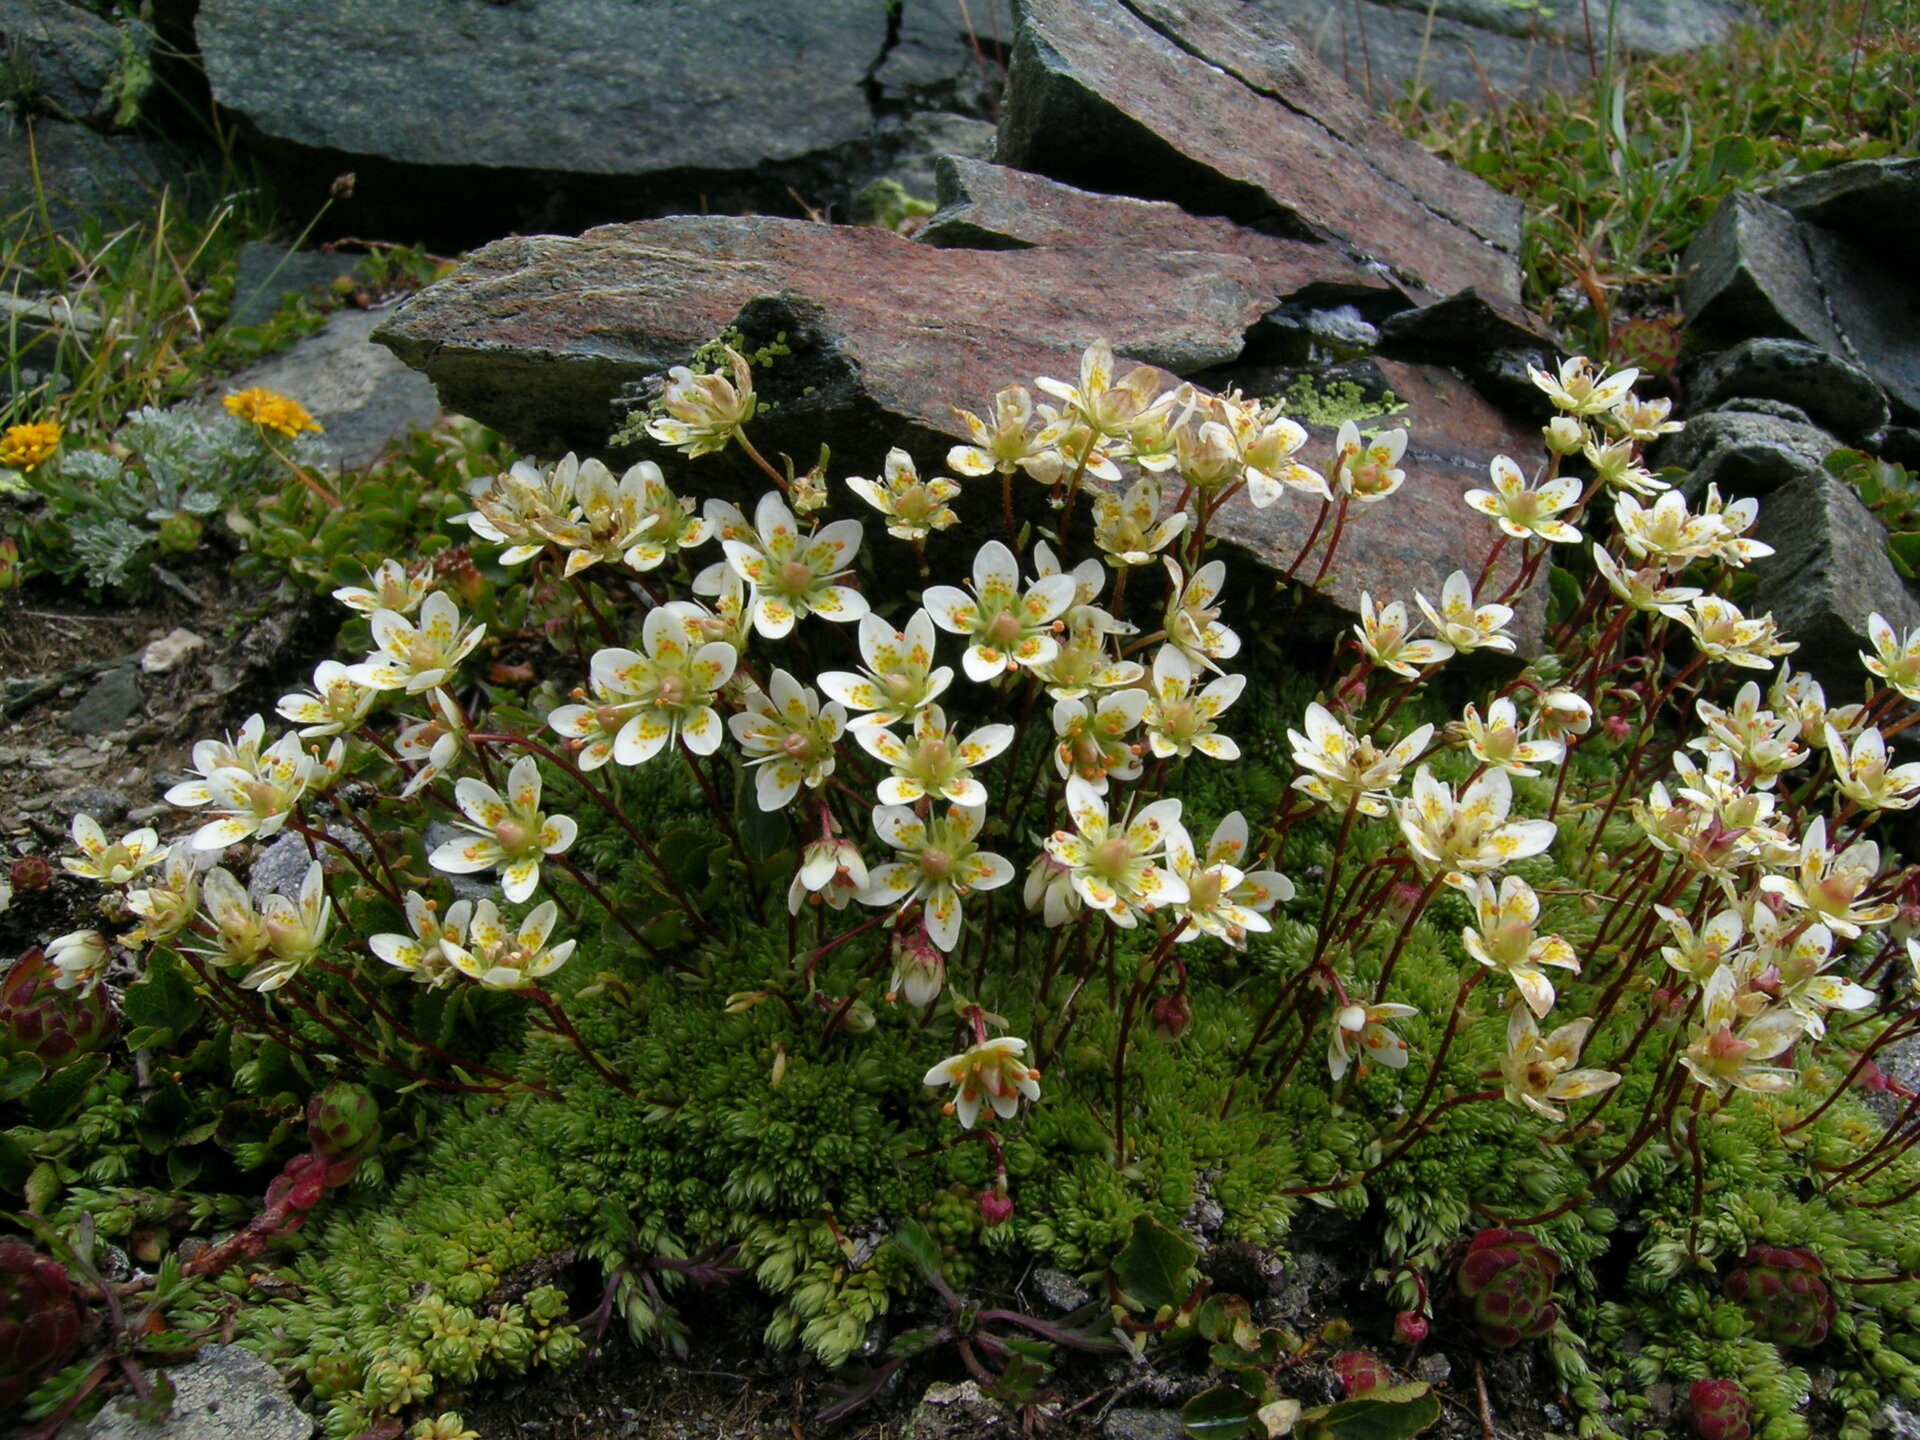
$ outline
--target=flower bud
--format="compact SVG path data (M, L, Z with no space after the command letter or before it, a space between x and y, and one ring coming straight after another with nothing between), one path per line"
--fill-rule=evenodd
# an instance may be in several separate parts
M343 1156L362 1153L377 1140L380 1132L378 1103L364 1086L345 1081L334 1083L312 1097L307 1108L308 1140L316 1153L331 1156Z
M1575 454L1582 450L1587 442L1586 430L1579 420L1569 415L1557 415L1543 429L1543 438L1546 446L1552 453L1563 456Z
M1149 1024L1151 1031L1157 1038L1168 1041L1178 1040L1191 1026L1193 1017L1190 1005L1184 992L1159 997L1152 1003L1149 1013Z
M989 1227L996 1227L1010 1220L1014 1212L1014 1204L1005 1190L996 1186L982 1192L978 1204L982 1220Z
M16 858L10 866L9 883L14 891L23 893L43 891L51 885L53 877L52 868L44 857L37 855L29 855Z
M1401 1345L1412 1346L1420 1344L1427 1338L1430 1329L1428 1319L1416 1311L1404 1310L1396 1315L1394 1322L1394 1337Z

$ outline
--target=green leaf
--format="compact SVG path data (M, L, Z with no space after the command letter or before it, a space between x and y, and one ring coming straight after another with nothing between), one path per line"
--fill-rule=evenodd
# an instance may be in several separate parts
M1387 1401L1369 1397L1342 1402L1315 1414L1302 1433L1302 1440L1409 1440L1437 1422L1442 1414L1438 1398L1429 1393L1408 1401Z
M32 1158L27 1150L9 1134L0 1131L0 1189L9 1194L18 1194L23 1191L33 1168Z
M1920 532L1901 532L1888 535L1887 548L1895 566L1908 579L1920 576Z
M31 1055L16 1055L0 1065L0 1102L17 1101L41 1081L45 1068L38 1059Z
M1549 572L1549 599L1547 621L1550 626L1556 626L1566 622L1578 611L1581 597L1581 586L1579 580L1570 571L1555 565Z
M32 1169L23 1187L28 1211L38 1214L43 1214L63 1187L58 1172L51 1163L43 1161Z
M172 1031L175 1036L184 1034L200 1016L201 1008L191 984L170 952L160 948L152 953L144 979L126 989L122 1005L130 1023L136 1027Z
M944 1295L953 1295L952 1288L944 1273L940 1248L922 1223L910 1219L903 1224L893 1237L893 1244L905 1254L929 1285Z
M1193 1322L1196 1330L1202 1338L1210 1342L1221 1342L1239 1339L1238 1330L1250 1319L1250 1307L1243 1297L1229 1292L1209 1296L1195 1313Z
M1710 171L1714 176L1743 177L1753 170L1757 153L1753 143L1746 135L1733 134L1723 136L1715 142L1711 153Z
M1182 1420L1187 1435L1203 1440L1233 1440L1246 1433L1260 1406L1256 1398L1237 1386L1226 1385L1212 1388L1193 1397L1182 1408Z
M33 1123L43 1129L57 1126L79 1109L91 1084L107 1067L107 1056L95 1054L85 1057L46 1077L27 1095L26 1106Z
M1127 1243L1113 1263L1113 1274L1123 1294L1151 1313L1165 1307L1179 1308L1193 1290L1193 1268L1198 1252L1191 1240L1159 1223L1151 1216L1144 1214L1135 1217Z

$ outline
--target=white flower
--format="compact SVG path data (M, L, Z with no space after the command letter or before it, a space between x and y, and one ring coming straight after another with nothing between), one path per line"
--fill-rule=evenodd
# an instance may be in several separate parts
M548 471L529 460L517 461L508 472L477 481L470 489L476 509L452 518L467 525L480 539L509 546L498 558L503 565L513 566L539 555L546 548L547 538L540 527L544 522L564 520L571 512L579 462L571 453Z
M1179 799L1156 800L1119 824L1110 824L1107 803L1088 783L1073 775L1066 782L1066 803L1078 833L1057 830L1045 842L1046 853L1070 872L1072 886L1084 902L1105 913L1122 928L1135 928L1139 913L1151 914L1161 906L1181 904L1189 898L1186 882L1156 862L1181 831Z
M1151 679L1151 698L1142 715L1149 747L1158 758L1185 757L1195 750L1214 759L1229 761L1239 759L1240 749L1234 740L1216 732L1214 723L1219 714L1232 705L1245 688L1246 676L1237 674L1219 676L1194 693L1195 684L1201 673L1178 648L1168 643L1156 653Z
M506 797L481 780L466 778L456 783L455 798L466 819L457 824L471 838L450 840L433 851L428 862L441 871L458 874L498 869L505 898L517 902L527 900L538 887L543 857L566 852L577 836L577 822L565 815L546 816L540 809L542 781L536 759L528 754L515 762L508 773Z
M418 576L411 576L397 559L385 559L370 575L367 587L343 587L332 591L332 597L348 608L369 614L379 609L387 609L405 615L417 609L431 587L431 569L424 569Z
M1780 641L1776 622L1771 614L1749 619L1731 602L1714 595L1701 595L1694 600L1681 621L1693 634L1700 652L1712 659L1746 668L1771 670L1773 659L1798 650L1798 642Z
M1384 1021L1409 1018L1419 1013L1416 1007L1395 1003L1365 1004L1349 1003L1336 1010L1328 1054L1330 1076L1337 1081L1344 1077L1356 1057L1352 1047L1357 1045L1367 1059L1391 1069L1405 1069L1411 1056L1406 1042L1385 1026Z
M376 610L370 619L375 651L366 661L348 668L345 676L355 682L381 691L402 689L415 694L448 682L459 664L484 638L486 626L466 627L452 598L437 590L423 601L418 627L397 611Z
M1002 723L978 728L963 740L949 727L941 707L931 704L916 714L912 739L904 742L888 728L869 725L854 732L862 747L891 768L893 773L879 784L875 795L885 805L911 805L920 799L936 796L961 806L984 806L988 798L985 787L971 772L1004 751L1014 738L1014 726Z
M168 940L193 921L199 902L199 881L194 849L183 840L172 845L165 854L166 866L161 883L128 891L126 898L128 910L141 918L141 923L127 938L135 943Z
M648 462L630 468L617 482L605 464L591 458L579 464L574 487L574 505L569 515L537 518L531 528L568 552L563 573L569 577L595 564L617 562L660 522L660 515L649 507L647 489L648 470L658 479L658 467Z
M1399 804L1401 830L1423 872L1444 874L1446 882L1472 894L1476 887L1466 876L1499 870L1514 861L1543 853L1557 836L1554 824L1544 820L1509 820L1512 785L1505 771L1491 768L1465 787L1456 798L1451 787L1435 779L1424 764L1415 774L1410 797Z
M964 476L982 476L997 471L1009 475L1017 468L1033 474L1041 457L1052 457L1068 426L1044 406L1037 414L1030 393L1022 386L1009 386L994 395L992 425L972 413L953 407L953 414L962 421L974 443L952 447L947 458L948 466Z
M1013 666L1033 667L1050 663L1060 650L1051 628L1075 601L1078 586L1071 575L1057 574L1039 577L1021 591L1016 556L998 540L984 544L974 558L972 596L952 586L929 586L924 593L924 604L939 628L972 640L962 663L969 678L979 683L989 682Z
M1547 394L1556 406L1569 414L1579 416L1597 416L1609 411L1626 399L1639 373L1637 368L1625 368L1605 377L1584 357L1575 356L1564 360L1558 368L1557 376L1528 365L1528 374L1533 383Z
M836 910L842 909L868 887L870 878L868 869L856 845L831 833L804 847L800 864L787 896L790 913L797 914L809 897Z
M1504 629L1515 613L1512 607L1497 603L1476 604L1471 582L1464 570L1450 573L1444 584L1441 604L1437 610L1422 593L1415 591L1415 602L1433 628L1438 639L1458 654L1468 654L1478 649L1492 649L1511 653L1516 647L1515 638Z
M846 485L886 517L888 534L905 541L923 540L933 532L958 524L958 517L946 503L960 493L960 484L944 476L922 482L911 458L903 449L893 448L886 457L883 481L878 482L860 477L848 477Z
M1868 621L1869 635L1875 650L1873 656L1860 651L1860 658L1870 672L1885 679L1888 685L1909 701L1920 704L1920 628L1910 630L1903 636L1897 635L1887 620L1877 612L1871 612Z
M959 940L963 923L961 900L969 891L1000 888L1013 878L1014 867L1000 855L979 850L974 842L985 819L985 806L949 806L944 816L932 812L923 820L907 807L882 805L873 810L873 826L879 837L896 851L894 861L871 868L868 885L858 897L862 903L879 907L920 900L927 934L942 951L951 952Z
M669 368L669 381L659 401L667 415L649 422L645 429L652 438L676 448L691 458L722 450L754 414L757 403L747 359L729 347L724 352L733 378L717 373L695 375L686 365Z
M75 814L70 830L76 846L81 852L80 857L62 857L62 866L70 873L108 885L125 885L166 858L166 852L160 849L157 833L152 828L140 828L125 835L117 842L109 843L100 824L87 814Z
M317 953L326 936L331 916L331 901L325 894L323 865L316 859L307 868L297 901L277 893L267 896L260 910L266 938L266 952L239 982L245 988L266 992L283 987Z
M1101 794L1106 794L1109 777L1126 780L1137 778L1142 770L1138 746L1126 738L1140 722L1149 705L1150 696L1142 689L1126 689L1104 694L1092 708L1078 698L1057 700L1051 717L1056 738L1054 753L1055 766L1062 779L1076 774Z
M1642 400L1628 394L1612 407L1607 418L1609 423L1630 439L1642 443L1649 443L1666 434L1679 432L1685 428L1683 422L1668 419L1673 401L1666 398Z
M1223 561L1215 560L1200 566L1191 577L1183 580L1181 569L1172 558L1165 559L1170 581L1169 599L1163 619L1169 642L1177 646L1194 664L1218 671L1212 661L1231 658L1239 653L1241 643L1237 634L1219 623L1220 608L1216 603L1227 572Z
M1533 776L1539 775L1538 764L1561 764L1565 759L1566 743L1557 739L1524 739L1519 725L1516 708L1511 698L1501 697L1491 702L1484 722L1474 705L1466 705L1461 724L1468 750L1479 761L1514 775Z
M211 806L220 816L204 824L193 836L191 842L196 849L219 850L255 835L263 839L278 833L309 787L317 764L313 756L301 751L297 734L289 733L253 758L253 766L234 765L215 768L203 783Z
M405 898L406 914L412 934L380 933L370 937L368 943L373 953L384 962L409 973L416 982L435 988L450 982L455 973L441 942L448 939L463 945L473 908L471 900L456 901L442 918L437 902L410 891Z
M1288 730L1294 763L1309 772L1294 779L1292 786L1319 801L1343 809L1352 804L1360 814L1375 818L1385 817L1402 771L1423 751L1434 734L1432 724L1422 725L1385 751L1378 749L1370 737L1357 738L1319 704L1313 701L1304 714L1306 733Z
M1625 547L1639 560L1656 559L1670 571L1678 571L1690 562L1713 555L1727 537L1719 519L1689 514L1684 496L1674 489L1662 494L1651 507L1644 506L1631 494L1619 494L1615 500L1615 520Z
M1189 895L1176 911L1188 921L1176 939L1184 943L1209 935L1236 947L1244 947L1247 933L1266 933L1272 928L1264 913L1277 904L1294 899L1295 887L1285 876L1270 870L1248 872L1242 869L1248 844L1246 821L1240 811L1232 811L1215 828L1204 855L1197 854L1184 828L1170 837L1166 853L1175 873L1187 884Z
M46 949L47 958L57 971L54 980L55 988L63 990L79 989L82 994L90 993L103 977L111 957L111 945L107 938L98 930L80 930L61 935L48 942Z
M1497 893L1491 880L1483 876L1476 880L1473 892L1479 927L1466 927L1461 934L1468 953L1482 965L1508 975L1535 1016L1545 1017L1555 1001L1555 989L1541 967L1551 966L1578 973L1580 965L1571 945L1559 935L1535 936L1540 905L1532 886L1518 876L1505 876Z
M1573 1069L1594 1022L1591 1018L1578 1019L1553 1031L1543 1040L1532 1012L1524 1005L1517 1005L1511 1010L1501 1071L1505 1081L1505 1099L1555 1122L1565 1120L1565 1112L1551 1102L1577 1099L1604 1091L1620 1083L1620 1074L1598 1069Z
M1705 751L1724 746L1744 767L1752 784L1759 789L1772 789L1780 774L1802 763L1810 752L1797 742L1801 724L1795 715L1778 716L1760 706L1761 694L1758 683L1749 681L1740 688L1730 711L1703 699L1696 700L1696 711L1709 728L1709 734L1689 742L1690 748Z
M1877 843L1861 840L1837 854L1827 845L1826 818L1817 816L1804 832L1798 858L1798 878L1771 874L1760 879L1760 889L1780 896L1791 906L1809 911L1814 918L1850 940L1858 937L1863 927L1874 927L1891 922L1899 909L1893 902L1866 904L1862 898L1875 882L1881 865Z
M858 591L839 583L861 543L862 527L856 520L834 521L811 535L803 535L792 512L777 492L766 492L756 506L753 538L722 538L728 564L752 589L753 627L766 639L780 639L791 633L797 620L811 614L843 624L856 621L869 612L868 601Z
M623 555L624 564L643 573L658 568L672 555L696 548L712 536L712 526L709 520L695 516L692 500L676 496L666 484L659 466L644 460L628 470L622 478L623 488L638 477L641 507L653 520L641 528L638 537Z
M1493 490L1470 489L1462 496L1467 505L1493 519L1503 533L1518 540L1538 539L1550 543L1573 543L1582 539L1579 530L1556 517L1579 502L1581 483L1569 477L1559 477L1532 489L1518 466L1508 456L1497 455L1489 466Z
M1619 564L1604 547L1596 543L1593 547L1593 556L1596 566L1616 596L1637 610L1660 613L1672 619L1685 620L1688 605L1702 593L1697 587L1669 586L1664 583L1666 571L1662 565L1652 564L1630 572Z
M375 687L357 682L349 675L347 665L327 659L315 667L312 692L292 692L281 697L276 708L278 715L302 727L298 733L304 738L318 738L339 735L357 728L367 717L381 692Z
M1410 640L1408 636L1409 623L1404 602L1393 601L1376 608L1370 594L1363 591L1361 598L1361 623L1354 628L1364 651L1374 663L1409 679L1416 678L1422 668L1443 662L1454 654L1453 647L1444 640L1434 639Z
M1397 467L1405 449L1407 433L1399 429L1384 431L1364 440L1354 421L1342 421L1336 437L1336 455L1333 471L1333 484L1343 497L1364 506L1379 502L1395 493L1404 482L1405 472Z
M1150 366L1137 366L1116 382L1113 377L1114 355L1105 339L1095 341L1083 354L1078 387L1045 377L1035 380L1038 388L1066 403L1068 417L1081 421L1100 436L1118 438L1127 436L1138 426L1167 410L1172 400L1172 392L1163 400L1155 399L1161 383L1160 373Z
M728 717L727 726L757 772L756 793L760 809L770 812L783 808L801 788L820 789L835 770L835 745L846 728L845 708L833 700L822 706L817 693L783 669L776 669L769 679L769 694L754 690L747 695L745 711Z
M475 905L463 939L449 932L441 936L440 949L454 969L489 990L517 990L557 970L571 955L577 943L571 939L550 948L547 943L559 914L555 901L547 900L529 912L513 932L503 923L492 900L483 898Z
M938 699L950 685L954 673L949 667L933 665L936 640L933 618L922 608L910 617L904 630L897 632L882 619L871 613L861 618L858 629L859 648L867 667L860 673L828 671L819 675L820 690L850 711L864 711L849 722L850 729L892 725Z
M933 1066L922 1081L929 1087L955 1086L958 1092L948 1108L970 1130L978 1117L984 1102L1002 1120L1013 1118L1021 1098L1037 1103L1040 1098L1039 1072L1021 1060L1027 1049L1026 1041L1005 1036L980 1043Z
M1156 479L1144 475L1122 495L1099 493L1094 498L1095 521L1094 540L1114 568L1145 565L1185 530L1190 517L1183 509L1160 519L1161 491Z
M1824 729L1824 740L1833 765L1837 787L1852 801L1869 809L1908 810L1920 802L1920 763L1910 763L1889 769L1885 738L1877 728L1869 727L1863 730L1850 748L1841 732L1829 722Z
M419 766L401 792L403 799L412 798L451 768L462 752L468 732L465 717L454 698L444 689L437 688L429 694L434 714L427 719L405 722L394 743L395 754L402 759L419 762Z
M1716 969L1703 987L1700 1017L1692 1029L1691 1042L1680 1061L1696 1079L1722 1098L1734 1087L1761 1093L1778 1093L1789 1089L1796 1078L1794 1070L1756 1063L1777 1057L1793 1045L1805 1029L1805 1018L1786 1006L1772 1007L1743 1022L1735 977L1727 967Z
M702 615L695 606L674 601L649 611L642 628L643 653L614 647L596 652L589 667L594 704L566 705L551 712L547 722L557 732L580 742L579 757L582 770L598 768L610 758L623 765L641 765L678 737L696 756L713 754L725 732L713 698L734 674L738 654L727 641L703 641Z

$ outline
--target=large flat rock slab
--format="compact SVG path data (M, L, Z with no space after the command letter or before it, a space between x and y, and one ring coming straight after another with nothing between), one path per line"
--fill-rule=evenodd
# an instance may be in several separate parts
M996 159L1084 188L1172 201L1189 210L1343 245L1357 258L1385 263L1406 286L1432 300L1468 288L1502 301L1519 299L1520 205L1394 133L1319 63L1269 9L1199 0L1031 0L1014 45Z
M849 384L885 413L935 425L951 425L944 406L959 395L981 402L1012 378L1076 373L1080 349L1102 335L1127 355L1182 374L1238 356L1245 332L1273 303L1250 261L1237 255L1142 249L941 250L882 231L765 218L680 217L593 229L582 236L515 238L484 247L454 274L410 299L375 335L434 382L446 407L478 418L530 451L602 450L615 421L609 404L625 385L661 373L754 308L775 304L795 325L816 314L853 371L829 389L783 399L784 413L833 404Z
M745 170L864 138L871 120L863 78L887 45L888 21L882 0L810 0L804 5L771 5L750 0L517 0L513 4L394 0L201 0L194 26L215 99L277 141L416 165L630 176L667 172Z
M898 444L934 470L964 431L951 406L983 409L997 389L1043 376L1074 377L1087 343L1106 336L1120 355L1180 376L1215 370L1239 357L1243 333L1272 305L1271 287L1245 255L1137 248L940 249L879 232L771 220L688 217L494 244L401 308L376 336L436 382L443 403L500 430L525 449L552 455L565 448L604 452L621 392L640 392L729 325L758 345L783 335L789 351L756 377L769 409L753 426L760 448L810 458L823 440L833 446L835 473L868 473ZM1451 570L1478 571L1492 543L1485 520L1459 501L1464 489L1484 483L1494 454L1532 455L1538 436L1504 417L1458 377L1440 368L1373 361L1404 409L1365 423L1411 432L1405 489L1349 528L1326 595L1340 611L1354 611L1361 588L1409 599L1415 587L1435 598ZM1317 506L1288 497L1264 513L1236 506L1218 534L1271 571L1284 570L1307 539ZM1323 465L1333 449L1333 427L1314 429L1307 457ZM708 490L725 477L725 464L710 461L686 484ZM1539 630L1538 596L1522 602L1521 633Z

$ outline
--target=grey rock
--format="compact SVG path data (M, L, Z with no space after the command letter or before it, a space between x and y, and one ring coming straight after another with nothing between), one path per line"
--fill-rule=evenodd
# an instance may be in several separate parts
M1589 79L1585 49L1545 34L1528 37L1504 34L1435 9L1430 19L1425 8L1409 9L1376 0L1349 0L1336 6L1321 0L1265 0L1307 43L1322 64L1370 103L1383 108L1418 89L1439 104L1500 105L1543 92L1572 90Z
M1833 696L1853 691L1865 673L1857 655L1863 649L1871 650L1866 628L1869 613L1880 612L1898 632L1920 626L1920 605L1895 570L1886 550L1886 531L1848 485L1823 473L1798 479L1774 492L1762 506L1753 536L1775 548L1775 553L1750 564L1756 585L1742 606L1749 613L1772 612L1785 636L1801 645L1791 658L1795 667L1815 675Z
M1102 1434L1106 1440L1183 1440L1187 1433L1179 1411L1170 1410L1118 1407L1108 1413L1102 1426Z
M289 295L317 297L337 278L353 273L357 257L324 251L297 251L257 240L243 245L238 258L235 286L235 303L227 323L239 326L256 326L272 318Z
M1894 262L1823 226L1809 225L1803 227L1812 264L1830 313L1842 339L1835 349L1856 363L1883 390L1896 418L1910 424L1920 420L1920 289L1912 277L1911 256Z
M128 794L120 787L107 785L84 785L62 792L54 798L52 809L63 818L85 813L106 826L112 826L123 819L131 819Z
M1920 1440L1920 1415L1896 1402L1890 1401L1883 1406L1878 1418L1880 1424L1886 1428L1890 1440Z
M284 831L270 843L253 862L248 878L248 894L257 908L272 894L296 901L315 854L305 836ZM370 848L362 836L344 823L329 827L347 846L350 851L364 859L370 855ZM331 865L346 864L337 848L316 842L320 860Z
M189 179L196 165L191 156L169 145L130 135L101 135L81 125L45 118L26 120L0 115L0 213L37 212L44 201L47 219L55 233L73 234L91 219L110 227L143 213L150 216L161 188L170 188L178 199L199 192Z
M159 1423L138 1421L114 1404L83 1424L69 1424L60 1431L60 1440L310 1440L315 1422L294 1404L283 1381L268 1363L236 1345L204 1345L194 1362L167 1372L177 1391L171 1415Z
M1774 188L1768 198L1798 218L1830 229L1889 259L1909 259L1920 240L1920 159L1908 157L1859 161L1826 169Z
M1010 0L968 0L964 7L949 0L901 0L893 40L871 78L883 101L904 104L935 104L985 110L990 85L996 82L1015 30Z
M929 1386L905 1425L903 1440L975 1440L979 1436L1009 1433L1004 1407L984 1394L974 1380L968 1380L958 1384L936 1383Z
M1513 200L1422 151L1391 130L1316 62L1272 10L1191 0L1029 0L1010 63L996 159L1085 188L1173 201L1190 210L1262 224L1302 238L1334 238L1357 256L1380 260L1432 300L1471 286L1499 299L1518 300L1519 209Z
M893 180L914 200L932 201L939 190L938 170L943 157L956 157L968 161L985 161L992 153L996 129L991 122L947 110L915 113L904 118L887 117L875 123L872 138L874 157L873 179Z
M1847 349L1829 314L1803 230L1788 211L1755 194L1737 191L1724 200L1690 245L1684 257L1681 301L1688 318L1697 330L1739 338L1761 335L1799 339L1839 355Z
M1043 1301L1054 1309L1063 1313L1072 1312L1091 1302L1093 1295L1073 1277L1060 1269L1042 1268L1032 1273L1032 1282Z
M323 330L223 382L222 394L261 385L300 400L324 429L318 438L332 464L346 469L369 465L389 443L417 429L431 427L442 410L432 384L369 338L385 316L382 312L347 309L332 314ZM209 401L210 413L220 402Z
M1415 1378L1435 1386L1444 1385L1452 1379L1452 1364L1444 1353L1432 1352L1420 1357L1414 1368Z
M1836 437L1811 425L1743 409L1725 409L1689 419L1686 428L1657 451L1658 463L1690 469L1689 490L1701 491L1711 482L1726 496L1764 496L1791 482L1821 474L1825 457L1842 446Z
M47 106L62 119L104 125L114 121L122 85L132 85L135 99L144 85L150 36L145 26L134 20L118 26L70 0L0 0L0 45L6 48L11 73L8 98L28 106Z
M80 736L100 735L120 729L139 711L142 703L137 664L128 664L106 671L97 679L61 721L63 728Z
M1763 337L1751 339L1707 357L1693 370L1688 387L1689 406L1696 411L1710 410L1736 399L1760 398L1786 402L1797 407L1816 424L1853 443L1888 424L1889 412L1885 395L1864 371L1833 353L1801 341Z
M871 119L862 82L887 42L887 11L877 0L820 0L804 5L771 5L745 0L680 0L642 5L626 0L538 0L450 7L435 0L202 0L194 25L215 99L276 141L421 166L630 177L676 171L739 172L864 140Z
M1814 424L1805 411L1796 406L1783 401L1749 397L1742 397L1726 401L1720 408L1726 412L1735 412L1772 417L1810 427Z
M1294 298L1313 306L1356 304L1377 317L1409 303L1386 279L1327 244L1274 236L1220 219L1193 215L1171 203L1094 192L1000 165L950 155L936 163L938 211L914 238L942 248L1013 249L1047 246L1072 249L1117 246L1239 255L1253 264L1264 292L1276 301Z

